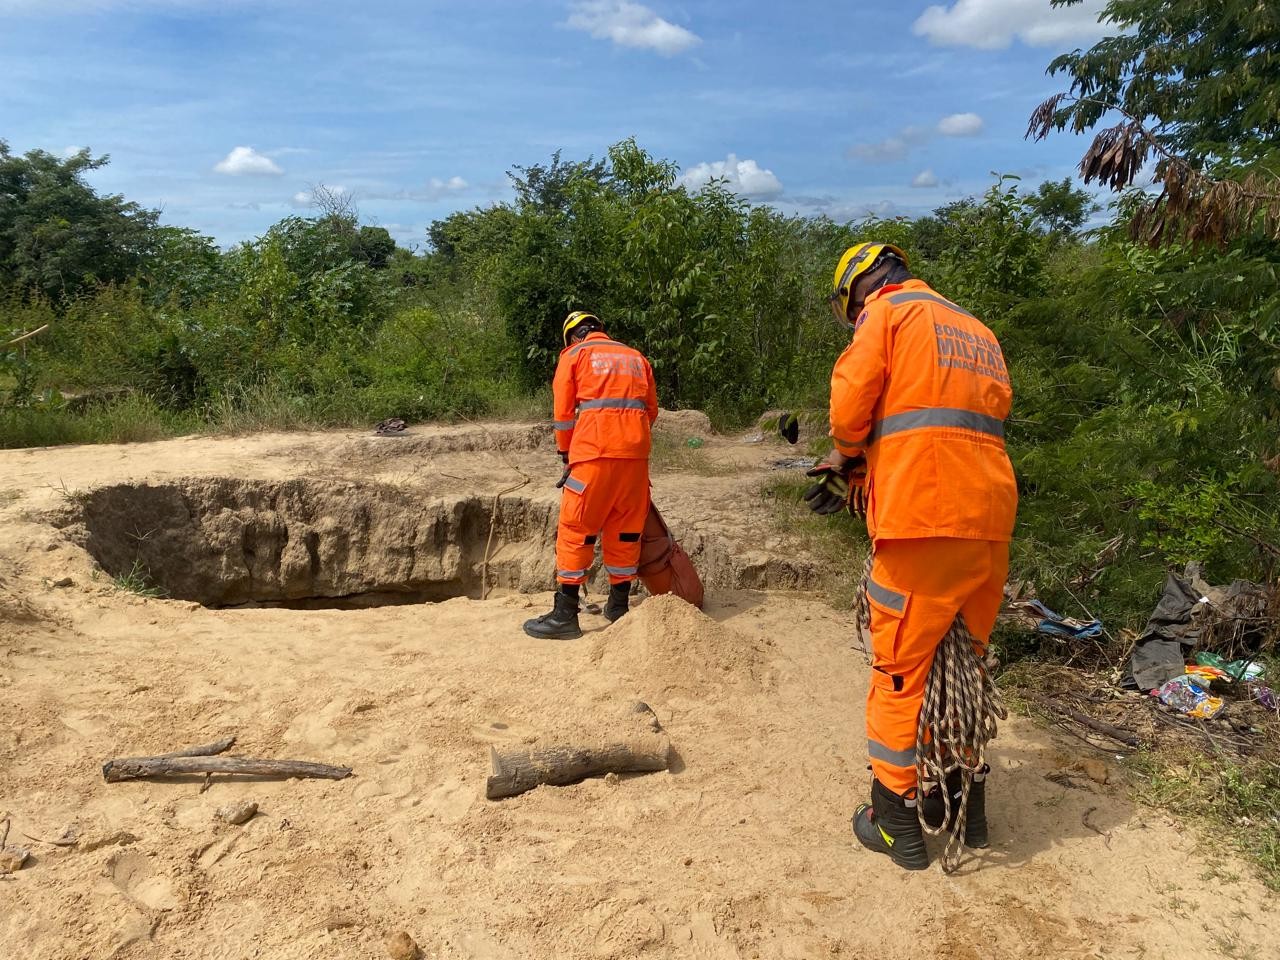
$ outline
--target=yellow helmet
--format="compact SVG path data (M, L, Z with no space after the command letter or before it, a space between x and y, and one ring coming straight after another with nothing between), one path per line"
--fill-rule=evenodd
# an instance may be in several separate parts
M593 320L600 324L599 318L587 311L576 311L569 314L565 319L562 330L562 339L565 346L569 344L569 337L572 330L585 321Z
M876 266L884 254L888 253L900 259L904 266L908 265L908 258L902 250L894 245L869 242L863 242L847 249L838 261L833 278L833 290L829 297L832 313L839 322L847 326L852 326L848 318L848 304L857 278Z

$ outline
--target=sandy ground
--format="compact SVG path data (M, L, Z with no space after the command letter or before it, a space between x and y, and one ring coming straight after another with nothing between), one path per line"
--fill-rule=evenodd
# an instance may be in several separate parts
M903 872L853 841L848 817L867 789L862 718L867 672L851 615L794 592L712 588L705 616L668 600L646 600L616 626L586 615L583 641L539 643L522 635L520 621L546 608L547 592L358 610L208 609L191 602L142 598L115 588L57 517L73 512L85 491L111 483L219 476L271 480L310 477L381 482L430 496L504 490L521 470L537 478L535 496L549 499L557 467L534 427L428 429L395 441L332 433L186 439L153 444L0 452L0 816L12 818L10 841L32 849L26 867L0 882L0 955L18 958L375 958L403 930L432 958L1176 958L1276 956L1274 903L1249 870L1166 816L1133 806L1073 745L1023 720L1009 720L995 745L989 804L993 844L954 875ZM678 755L670 772L545 788L499 803L483 799L491 749L552 735L565 716L610 718L637 697L653 706ZM796 553L751 495L783 447L712 440L708 456L737 468L734 476L658 475L655 494L679 532L717 530L744 551ZM203 793L200 779L105 784L99 770L106 758L165 752L235 733L238 753L348 764L356 771L347 781L216 781ZM214 820L215 808L241 798L258 802L261 813L242 827ZM48 844L71 825L79 835L72 847Z

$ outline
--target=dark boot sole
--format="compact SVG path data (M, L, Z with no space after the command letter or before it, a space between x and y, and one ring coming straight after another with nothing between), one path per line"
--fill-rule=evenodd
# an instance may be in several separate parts
M540 639L569 640L579 639L583 636L583 632L579 629L575 629L571 631L546 631L526 623L523 628L524 632L531 638Z

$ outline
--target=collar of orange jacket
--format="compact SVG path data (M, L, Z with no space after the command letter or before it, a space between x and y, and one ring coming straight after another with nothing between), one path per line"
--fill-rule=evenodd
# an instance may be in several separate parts
M611 338L603 331L594 331L580 341L572 342L563 348L562 353L580 345L595 340L608 340Z
M899 284L886 284L868 296L864 302L864 307L878 299L900 290L914 290L929 289L927 284L923 281L918 279L911 279Z

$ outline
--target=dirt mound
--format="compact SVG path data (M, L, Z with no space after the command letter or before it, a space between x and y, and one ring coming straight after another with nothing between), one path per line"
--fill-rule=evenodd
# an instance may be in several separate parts
M655 429L666 432L688 436L706 437L714 433L708 415L701 411L695 410L680 410L676 411L661 409L655 425Z
M670 595L649 598L616 624L601 632L593 642L590 657L605 670L630 679L648 691L661 692L676 690L695 692L720 684L734 684L750 689L760 688L768 683L767 652L764 644L720 624L683 600Z

